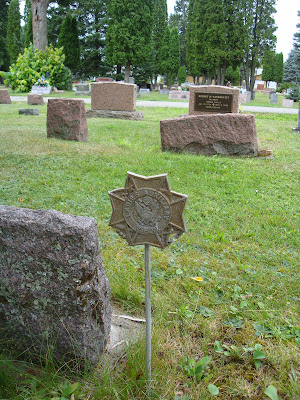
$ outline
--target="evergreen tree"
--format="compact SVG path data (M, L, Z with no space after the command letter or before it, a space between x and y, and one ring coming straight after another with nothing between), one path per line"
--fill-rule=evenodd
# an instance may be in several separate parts
M286 82L296 83L299 82L300 78L300 64L298 61L298 53L297 51L294 47L289 54L288 58L284 65L284 72L283 81Z
M283 59L283 54L281 53L275 55L273 76L273 80L278 84L282 82L283 80L283 66L284 68Z
M153 57L154 55L154 71L156 76L161 73L160 69L161 61L160 57L161 55L161 48L163 45L163 38L168 19L167 4L166 0L154 0L153 15L155 15L153 27L153 46L154 52Z
M169 25L166 25L164 34L163 39L163 44L160 50L160 56L159 56L161 61L160 68L160 70L163 75L167 74L168 75L169 70L169 66L168 59L169 55L170 37L170 32ZM167 76L167 80L168 82L168 78Z
M177 0L174 9L174 13L170 15L169 24L170 28L176 27L178 28L180 44L180 49L181 65L184 66L186 65L186 34L188 18L188 14L189 0Z
M78 71L80 62L80 46L78 36L77 22L75 17L74 17L69 14L68 13L62 24L58 40L58 47L63 47L63 51L65 55L65 60L64 65L70 68L73 73Z
M4 0L0 0L0 70L2 70L7 71L9 66L9 60L6 43L7 26L8 12L9 1Z
M125 2L121 0L110 0L107 5L108 15L109 18L106 39L106 57L109 63L113 65L125 65L125 82L129 82L130 68L131 65L140 65L149 58L151 50L152 19L152 10L153 0L128 0Z
M268 86L268 82L273 81L275 81L274 76L275 53L276 52L268 50L267 52L266 50L264 57L262 61L263 67L262 76L262 80L267 82L267 88Z
M27 24L25 26L25 40L24 45L26 48L30 46L30 43L33 43L33 39L32 22L32 11L30 11L30 12Z
M170 76L170 86L171 86L180 66L180 45L179 40L178 29L174 27L170 31L169 49L168 60L168 69Z
M180 66L179 70L178 71L177 78L178 76L178 84L179 86L186 81L187 74L186 73L186 67L184 66Z
M299 22L296 26L298 29L298 33L297 31L294 35L293 42L293 46L294 48L297 52L297 59L300 64L300 24ZM298 11L298 16L300 19L300 11Z
M275 48L276 38L274 35L276 28L273 15L276 11L275 7L274 7L276 0L244 0L244 6L242 9L244 13L244 25L246 29L247 35L244 46L244 67L247 89L251 91L253 97L255 78L255 70L267 50ZM248 74L250 71L250 78Z
M7 39L7 48L9 56L10 64L15 63L19 54L21 50L21 17L19 7L19 0L11 0L8 9L7 32L6 41Z

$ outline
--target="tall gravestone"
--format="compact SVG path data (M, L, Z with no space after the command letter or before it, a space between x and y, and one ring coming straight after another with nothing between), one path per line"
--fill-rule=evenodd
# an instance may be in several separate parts
M0 337L2 345L11 348L16 347L20 351L44 357L50 351L54 357L64 361L75 359L96 364L105 348L109 336L111 319L110 294L109 283L105 274L100 252L96 221L92 218L63 214L54 210L34 210L0 205Z
M75 99L59 99L56 98L48 100L47 113L47 138L55 138L74 141L88 141L88 130L86 117L85 104L83 100Z

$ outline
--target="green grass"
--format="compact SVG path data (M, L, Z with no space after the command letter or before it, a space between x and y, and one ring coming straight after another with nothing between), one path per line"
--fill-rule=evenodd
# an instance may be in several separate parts
M65 213L91 216L97 220L102 257L112 290L112 300L130 314L144 316L143 246L129 247L108 225L111 209L107 191L124 186L127 170L146 176L168 172L172 190L190 195L184 215L188 232L165 250L152 248L152 316L153 320L152 399L174 399L176 393L179 398L193 400L212 398L208 390L208 384L214 383L219 389L221 399L267 399L263 392L268 385L275 385L280 399L295 399L300 396L299 379L300 356L299 289L299 136L291 131L297 124L297 115L255 114L259 147L274 150L274 159L253 158L209 157L161 152L159 120L182 115L182 109L164 108L143 108L145 119L141 121L125 121L110 119L88 119L89 143L69 142L46 138L46 106L40 106L40 115L34 117L17 115L20 103L0 106L1 204L38 209L55 209ZM0 398L19 399L50 399L52 390L57 391L64 382L81 382L74 398L105 399L145 399L145 345L143 337L140 342L131 346L118 363L108 369L104 366L83 376L73 371L65 371L57 366L47 368L15 361L6 352L0 360L0 382L4 384ZM201 379L192 378L188 362L208 355L213 357ZM252 353L243 349L260 343L266 356L260 369L256 370ZM234 346L227 357L214 350L215 340L223 345ZM203 282L196 282L190 277L203 277Z

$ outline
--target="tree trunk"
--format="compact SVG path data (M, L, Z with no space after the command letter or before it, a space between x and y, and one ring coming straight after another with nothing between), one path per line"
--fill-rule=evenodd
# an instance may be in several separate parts
M48 46L47 33L47 11L49 0L31 0L32 12L32 20L33 42L33 48L45 51L47 44Z
M125 72L125 76L124 81L125 83L129 83L130 71L130 61L127 61L126 63Z
M218 65L217 70L217 85L221 85L221 67L222 66Z
M253 101L254 97L254 93L253 95L254 90L255 80L255 69L256 59L254 55L253 56L251 62L251 68L250 85L251 98Z
M226 71L227 65L226 67L226 62L224 61L222 69L221 78L220 84L223 86L224 86L225 78Z

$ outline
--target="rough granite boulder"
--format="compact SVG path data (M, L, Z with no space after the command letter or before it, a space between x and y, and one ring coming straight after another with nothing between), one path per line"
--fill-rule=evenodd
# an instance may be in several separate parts
M44 105L44 100L42 95L40 94L33 94L29 93L27 96L27 101L28 105Z
M11 99L9 93L10 92L6 89L1 89L0 92L0 104L11 104Z
M50 350L55 358L66 361L75 359L81 363L97 364L109 337L111 322L110 289L100 254L96 221L92 218L64 214L54 210L34 210L0 205L0 337L2 344L10 348L16 347L23 352L44 357Z
M85 104L83 100L75 99L48 99L47 116L47 138L56 138L65 140L82 141L88 141L88 130L86 117Z
M188 152L196 154L207 155L221 154L226 155L257 155L257 141L255 119L253 115L230 114L206 114L208 115L190 116L160 121L161 143L163 151Z

